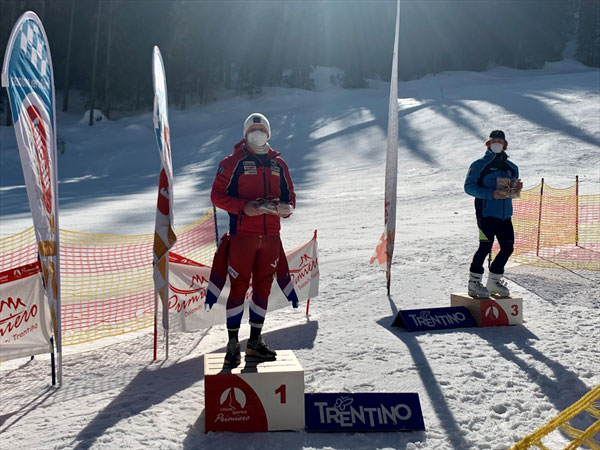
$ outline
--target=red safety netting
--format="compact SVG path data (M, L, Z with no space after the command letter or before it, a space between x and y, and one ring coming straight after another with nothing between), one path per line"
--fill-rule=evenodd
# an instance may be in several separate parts
M141 329L153 325L154 291L152 275L153 234L125 236L96 234L60 230L60 242L61 312L63 345L71 345ZM210 265L216 246L216 236L213 209L209 209L195 222L176 230L178 240L171 251L198 262ZM22 232L0 240L0 271L6 270L37 261L37 248L33 227Z

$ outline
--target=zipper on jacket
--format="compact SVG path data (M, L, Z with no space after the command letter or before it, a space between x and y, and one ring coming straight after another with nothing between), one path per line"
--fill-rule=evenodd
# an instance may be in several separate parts
M266 181L265 166L262 166L263 181L264 191L264 197L266 200L267 196L267 186ZM266 214L263 214L263 224L265 236L267 234L266 221Z

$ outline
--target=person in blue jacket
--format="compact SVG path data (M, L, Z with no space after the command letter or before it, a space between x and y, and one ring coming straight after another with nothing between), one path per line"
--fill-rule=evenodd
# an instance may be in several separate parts
M514 239L514 231L511 218L513 211L512 200L509 189L498 188L498 178L515 179L513 192L519 192L522 187L519 177L519 171L517 165L508 160L508 156L505 152L508 145L503 130L493 130L485 144L487 148L484 156L471 164L464 185L465 192L475 198L475 206L477 222L479 230L479 247L476 252L471 263L468 290L470 296L478 298L487 298L491 295L496 295L507 298L510 294L503 277L505 265L513 251ZM500 249L490 266L488 280L485 287L482 282L484 271L483 264L486 257L491 251L495 237L499 241Z

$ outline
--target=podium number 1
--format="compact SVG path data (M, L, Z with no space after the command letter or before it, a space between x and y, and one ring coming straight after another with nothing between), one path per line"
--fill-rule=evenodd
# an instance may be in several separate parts
M280 387L275 390L276 395L277 394L280 394L280 402L284 404L286 403L286 385L281 385Z

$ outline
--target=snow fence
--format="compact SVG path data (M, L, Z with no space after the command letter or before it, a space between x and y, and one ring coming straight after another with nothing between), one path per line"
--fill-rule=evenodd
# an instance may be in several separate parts
M154 312L153 257L153 234L119 236L115 235L83 233L60 229L60 248L62 320L62 333L63 345L72 345L138 330L152 325ZM216 246L216 234L213 208L209 209L197 220L176 230L177 241L171 251L203 264L211 265ZM37 261L37 246L33 226L20 233L0 239L0 272Z
M580 195L578 178L573 186L563 189L556 189L549 186L542 179L540 184L521 193L520 198L513 199L513 223L515 231L514 252L510 261L539 267L575 270L600 270L600 194ZM496 255L499 249L497 241L492 253Z
M565 447L565 450L574 450L580 448L584 445L593 450L600 450L600 445L595 437L600 431L600 411L598 407L598 402L600 398L600 386L597 386L575 403L566 409L546 424L510 448L510 450L526 450L532 448L537 448L543 450L550 450L542 442L543 438L559 430L571 437L573 441ZM578 429L568 423L581 414L587 414L592 423L584 430Z

